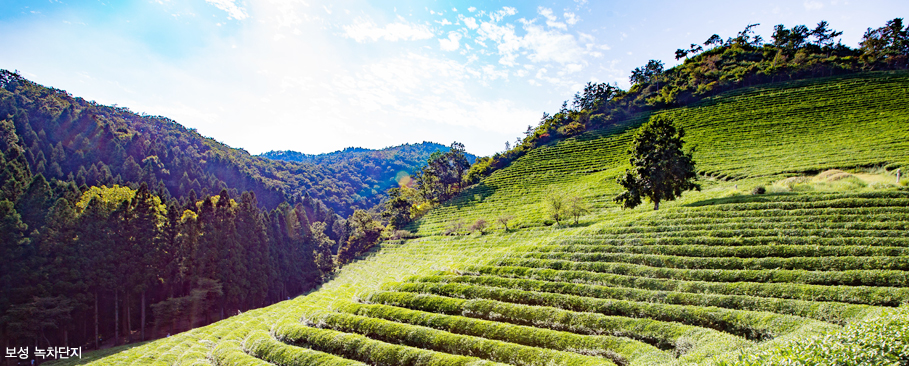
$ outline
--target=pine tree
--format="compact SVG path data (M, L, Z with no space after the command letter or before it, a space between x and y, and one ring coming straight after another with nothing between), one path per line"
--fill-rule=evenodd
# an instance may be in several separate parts
M248 308L249 304L258 305L263 305L268 294L269 278L268 268L271 264L271 260L268 245L268 238L262 216L257 207L256 195L252 192L244 192L241 196L236 218L236 233L244 244L245 250L245 262L248 273L249 289L244 307Z
M647 197L654 205L654 210L659 209L660 201L673 200L685 191L700 188L694 181L696 176L694 162L691 153L682 151L684 130L674 126L670 117L659 115L653 117L639 129L635 135L629 153L633 155L630 160L632 168L616 180L627 190L614 198L615 202L622 204L624 208L633 208L641 204L643 197Z

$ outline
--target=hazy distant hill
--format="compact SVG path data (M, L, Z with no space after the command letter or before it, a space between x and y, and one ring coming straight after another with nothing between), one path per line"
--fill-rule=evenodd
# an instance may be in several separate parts
M358 199L362 199L367 205L358 207L366 208L380 202L387 189L397 185L400 178L419 169L424 165L431 154L437 151L445 152L449 151L450 147L437 143L425 142L414 144L407 144L376 150L354 147L349 147L342 150L324 154L311 155L293 151L271 151L258 156L274 160L315 165L326 171L330 175L364 188L356 193ZM468 159L472 164L476 159L476 155L466 154ZM335 207L329 196L329 205Z

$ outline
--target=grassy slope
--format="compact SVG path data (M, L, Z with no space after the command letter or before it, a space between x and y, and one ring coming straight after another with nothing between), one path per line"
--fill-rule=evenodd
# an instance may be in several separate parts
M538 149L474 187L452 203L432 211L412 228L425 237L402 243L386 243L367 258L343 269L335 279L311 294L100 359L96 364L258 364L260 358L281 364L355 364L351 359L377 364L389 359L442 364L471 364L483 359L516 364L554 363L575 364L622 362L641 364L681 361L700 362L778 346L791 340L840 329L842 324L887 312L887 306L909 299L904 282L905 241L909 196L890 188L858 192L781 194L755 198L735 195L795 174L837 168L909 165L909 112L904 107L909 100L907 73L879 73L745 89L670 112L687 129L689 142L697 145L696 160L705 175L703 192L690 193L656 213L645 207L623 212L608 201L619 189L613 178L620 173L633 129L592 133ZM551 189L570 192L590 201L595 208L577 227L545 227L542 197ZM454 220L493 219L509 212L526 228L512 232L451 238L436 235ZM374 340L344 337L335 331L366 334ZM746 285L730 285L729 278L745 278ZM851 267L853 272L814 272ZM840 252L823 254L820 248L839 248ZM785 288L773 282L795 283ZM408 348L408 344L436 351ZM704 272L685 268L711 268Z

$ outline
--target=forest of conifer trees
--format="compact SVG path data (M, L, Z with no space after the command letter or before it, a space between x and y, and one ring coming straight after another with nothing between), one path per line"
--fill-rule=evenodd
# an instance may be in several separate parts
M48 180L41 174L32 174L22 154L14 145L0 160L3 167L0 207L0 255L5 263L0 273L0 323L5 344L63 345L97 347L103 342L116 344L162 336L219 320L241 311L274 303L314 288L335 268L331 253L337 237L346 237L347 227L342 219L316 199L304 197L291 203L282 203L270 211L261 210L254 192L245 192L233 199L225 189L218 195L197 198L193 190L185 200L167 199L150 191L146 183L131 186L78 186L72 181Z

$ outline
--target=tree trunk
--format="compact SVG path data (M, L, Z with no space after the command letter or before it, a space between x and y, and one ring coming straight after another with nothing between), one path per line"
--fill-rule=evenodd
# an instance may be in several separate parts
M657 200L658 201L654 201L654 210L658 210L659 208L659 203L661 203Z
M0 334L4 340L4 350L9 348L10 339L6 335L6 326L4 325ZM12 362L12 358L5 358L4 356L4 364L9 366Z
M141 300L141 326L140 341L144 341L145 339L146 312L146 290L143 290Z
M98 299L98 293L99 292L95 291L94 302L94 337L95 349L100 349L99 336L100 338L99 331L99 322Z
M114 323L115 327L114 338L114 346L119 345L119 338L120 334L119 332L120 328L119 307L119 303L118 298L119 292L115 291L114 307L115 319Z
M125 292L125 296L124 307L125 305L126 325L125 329L126 335L126 342L129 343L131 342L131 315L129 299L130 299L129 292Z

